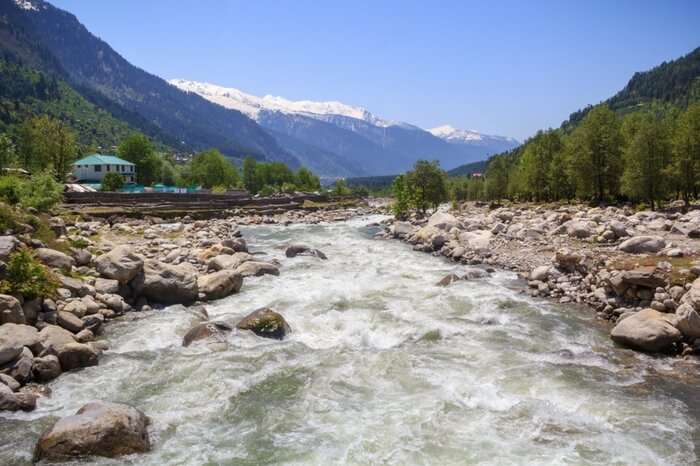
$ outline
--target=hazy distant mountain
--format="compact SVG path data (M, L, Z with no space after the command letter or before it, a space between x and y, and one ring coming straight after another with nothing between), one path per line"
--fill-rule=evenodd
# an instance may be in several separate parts
M517 146L518 142L512 138L484 135L470 130L471 139L462 138L459 142L453 137L442 137L442 133L435 134L408 123L384 119L363 108L349 105L339 102L293 101L280 97L270 96L258 97L233 88L226 88L214 84L176 79L169 82L174 86L199 95L226 108L238 110L256 121L278 138L279 143L286 147L278 135L283 134L309 147L316 147L328 154L337 154L335 162L350 170L354 169L346 164L350 161L362 168L363 173L351 172L355 175L397 173L407 169L418 159L438 159L443 167L450 168L469 162L481 160L492 154ZM304 157L294 152L299 159Z

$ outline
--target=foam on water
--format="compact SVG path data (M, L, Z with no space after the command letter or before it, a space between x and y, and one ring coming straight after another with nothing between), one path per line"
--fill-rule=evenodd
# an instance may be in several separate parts
M246 279L241 293L207 306L211 318L233 323L257 307L270 306L284 314L294 332L284 341L265 340L236 330L226 341L181 347L181 338L196 318L181 305L141 315L137 319L110 324L106 333L112 347L95 367L64 375L52 383L53 398L42 400L34 413L0 414L0 456L3 464L29 464L34 441L55 416L70 415L86 402L97 399L131 403L153 418L154 452L118 461L95 459L96 464L428 464L605 464L694 464L698 424L685 399L647 381L647 373L668 369L669 362L614 348L605 331L593 322L589 311L532 300L517 292L513 273L499 272L486 279L458 282L442 289L434 284L446 274L460 271L460 266L414 251L400 242L372 240L366 226L374 217L339 224L249 227L243 231L253 248L281 261L281 275ZM328 261L308 257L286 258L280 245L301 241L326 252Z

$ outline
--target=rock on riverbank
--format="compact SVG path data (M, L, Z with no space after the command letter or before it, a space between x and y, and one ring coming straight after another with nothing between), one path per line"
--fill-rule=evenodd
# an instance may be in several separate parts
M528 292L533 296L554 298L562 303L580 303L593 307L601 318L620 323L611 336L617 343L644 351L662 351L688 355L700 354L700 317L690 302L700 302L700 242L696 233L700 228L700 209L687 212L636 212L626 208L590 208L576 204L547 209L543 206L491 207L469 203L456 210L438 212L427 218L413 217L405 221L389 221L379 237L400 239L409 243L417 250L441 255L466 265L487 264L518 271L528 283Z

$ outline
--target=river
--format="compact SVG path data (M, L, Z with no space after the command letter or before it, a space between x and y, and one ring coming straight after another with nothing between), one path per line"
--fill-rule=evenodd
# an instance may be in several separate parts
M31 413L0 413L0 465L29 465L37 437L58 416L70 415L89 400L107 400L132 404L152 417L152 453L116 460L98 459L89 464L188 465L328 464L457 465L685 465L697 463L699 418L696 379L686 380L659 376L670 369L671 361L616 348L590 310L527 298L513 272L497 272L487 279L459 282L443 288L434 285L441 277L462 267L414 250L402 242L373 240L372 217L329 225L259 226L242 229L252 249L266 252L282 261L281 276L246 279L241 293L206 306L212 318L234 323L254 309L268 305L284 315L294 332L282 342L234 332L228 340L182 348L180 339L195 321L193 314L181 306L130 316L106 326L110 349L95 367L61 376L50 385L54 393ZM286 258L279 246L291 240L306 243L325 251L329 261L308 257Z

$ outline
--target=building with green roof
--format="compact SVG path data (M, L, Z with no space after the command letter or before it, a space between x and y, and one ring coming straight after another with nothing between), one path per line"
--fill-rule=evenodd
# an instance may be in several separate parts
M126 183L132 183L136 181L136 170L134 164L118 157L110 155L91 154L73 163L73 175L80 183L101 183L106 173L115 172L123 176Z

